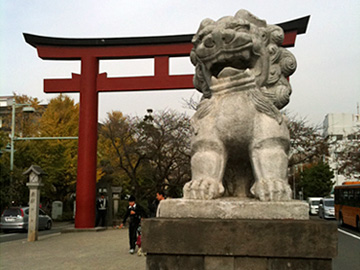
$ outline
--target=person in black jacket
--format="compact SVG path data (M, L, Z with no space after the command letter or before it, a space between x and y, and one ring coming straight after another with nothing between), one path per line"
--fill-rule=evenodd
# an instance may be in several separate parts
M96 214L96 218L95 227L97 227L100 223L101 220L101 226L104 227L106 226L107 205L107 201L104 195L104 193L99 194L101 195L99 199L96 202L96 210L97 210Z
M129 206L124 216L122 224L120 226L120 230L123 226L129 216L129 240L130 248L129 252L130 254L134 254L136 241L137 239L137 230L141 221L141 219L146 217L146 214L144 210L141 206L136 204L135 199L135 197L131 195L129 199Z

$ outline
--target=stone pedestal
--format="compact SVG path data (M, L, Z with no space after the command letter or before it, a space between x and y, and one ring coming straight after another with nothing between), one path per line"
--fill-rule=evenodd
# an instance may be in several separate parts
M300 220L260 220L220 219L168 218L143 219L142 228L142 250L147 253L147 270L157 270L161 269L178 270L190 269L195 270L300 270L330 270L332 266L332 258L337 255L337 225L324 221Z
M200 218L223 219L285 219L308 220L309 216L308 204L304 202L296 200L284 202L262 202L254 199L242 198L241 200L238 198L220 198L222 199L210 200L169 199L160 202L157 213L157 217L176 218Z
M332 258L337 255L337 225L329 222L309 220L307 204L300 201L278 202L262 202L249 199L224 198L216 200L200 200L168 199L161 202L158 209L157 218L142 220L142 250L147 253L147 270L156 270L160 269L179 270L187 269L198 270L311 270L331 270Z

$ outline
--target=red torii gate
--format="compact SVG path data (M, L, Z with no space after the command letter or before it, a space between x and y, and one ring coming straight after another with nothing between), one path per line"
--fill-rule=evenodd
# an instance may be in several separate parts
M39 57L45 60L81 60L81 74L72 74L72 79L44 79L44 93L67 93L80 92L80 106L78 152L77 182L76 193L76 207L75 228L93 228L95 217L96 175L98 107L98 92L115 91L156 90L173 89L190 89L194 88L192 80L193 75L169 75L169 57L189 56L192 48L191 40L193 35L162 36L154 37L78 39L43 37L24 33L25 41L36 48ZM99 60L120 59L134 59L136 58L154 58L155 66L154 76L129 77L117 78L108 78L106 73L99 74ZM291 47L295 45L296 35L305 33L310 16L279 24L285 32L283 47Z

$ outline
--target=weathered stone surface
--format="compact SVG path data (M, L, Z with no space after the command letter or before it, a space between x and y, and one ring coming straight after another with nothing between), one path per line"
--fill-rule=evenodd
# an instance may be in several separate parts
M332 261L329 259L321 259L317 260L311 259L281 259L277 258L275 259L270 259L268 263L268 269L271 270L331 270L332 268Z
M165 218L189 218L232 219L290 219L305 220L309 219L308 206L306 203L300 201L276 202L261 202L257 200L243 199L245 200L239 200L239 198L221 198L223 199L209 200L199 200L177 199L169 199L161 201L158 210L157 216Z
M337 225L323 221L279 220L223 220L201 219L170 219L156 218L154 219L144 219L142 225L142 246L144 251L150 254L199 255L224 256L242 256L259 257L325 259L331 259L337 255Z
M255 257L236 257L234 261L234 270L269 270L268 267L268 260L267 258Z
M197 270L204 270L204 256L187 256L165 255L155 255L151 254L153 255L147 256L146 262L147 266L146 270L182 270L186 269Z
M208 19L203 20L193 39L193 49L190 56L195 67L194 86L204 95L191 121L194 132L192 139L192 155L191 160L192 180L184 186L184 199L203 199L208 200L224 196L255 197L262 201L286 201L291 199L291 190L287 182L288 156L290 141L287 125L280 111L289 101L291 87L286 78L296 70L296 61L291 52L281 46L284 35L283 30L278 26L268 24L247 11L241 10L233 16L227 16L215 21Z
M332 264L331 259L317 259L275 258L248 257L200 256L191 256L159 255L149 254L147 257L147 270L182 270L186 269L197 270L332 270Z
M230 257L214 256L205 256L204 261L205 270L220 270L218 269L225 270L233 270L234 268L234 257Z

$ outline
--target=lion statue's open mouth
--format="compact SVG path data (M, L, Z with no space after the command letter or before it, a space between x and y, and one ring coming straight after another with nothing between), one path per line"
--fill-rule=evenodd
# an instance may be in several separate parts
M249 33L250 25L242 20L228 22L228 17L224 17L222 21L218 22L217 26L221 25L221 29L213 29L215 25L211 23L203 28L199 34L199 38L202 38L202 42L198 45L194 51L197 58L197 62L201 63L209 72L208 76L213 76L216 78L221 78L230 76L236 73L242 72L247 69L252 69L255 67L258 53L253 53L254 43L251 34ZM194 44L198 43L199 40L195 39Z

